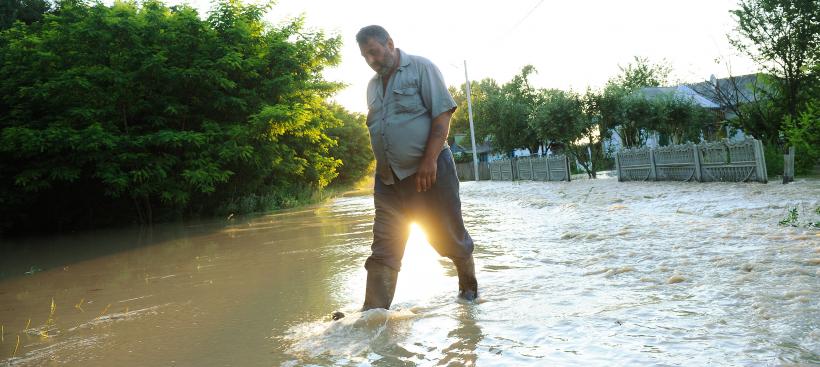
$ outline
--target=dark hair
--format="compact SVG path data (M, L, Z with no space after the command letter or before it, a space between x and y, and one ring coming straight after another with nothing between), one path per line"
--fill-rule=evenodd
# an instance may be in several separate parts
M356 36L356 40L358 44L363 44L367 43L369 39L373 39L383 46L386 45L387 41L390 37L387 31L382 27L378 25L370 25L360 29Z

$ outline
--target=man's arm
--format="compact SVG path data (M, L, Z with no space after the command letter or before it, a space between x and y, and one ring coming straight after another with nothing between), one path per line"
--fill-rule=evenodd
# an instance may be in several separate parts
M431 127L426 144L425 151L416 174L416 186L418 192L427 191L436 181L437 163L437 159L448 136L450 120L455 108L453 108L440 114L433 119L431 123Z

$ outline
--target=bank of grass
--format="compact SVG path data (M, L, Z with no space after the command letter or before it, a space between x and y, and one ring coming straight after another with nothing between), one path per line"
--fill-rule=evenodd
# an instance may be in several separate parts
M374 168L370 167L363 177L353 182L343 183L334 183L322 189L317 189L313 187L305 187L277 190L263 194L252 194L236 198L219 208L216 213L217 216L234 216L268 212L272 211L295 208L317 204L333 198L349 194L364 194L372 189Z

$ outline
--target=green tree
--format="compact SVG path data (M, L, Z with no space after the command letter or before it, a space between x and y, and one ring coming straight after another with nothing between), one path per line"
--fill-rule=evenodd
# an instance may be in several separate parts
M588 95L583 97L572 91L566 91L551 89L541 91L538 105L533 113L533 117L530 121L530 128L535 131L539 139L550 142L550 147L561 146L566 153L582 166L590 178L596 178L596 172L589 155L593 144L595 143L597 126L595 119L594 112L587 103L591 102L592 98Z
M738 4L739 8L731 11L737 20L736 35L729 35L730 42L737 48L747 54L768 72L779 78L785 113L793 118L797 116L798 108L806 98L804 91L816 82L816 75L810 74L811 68L815 68L820 60L820 17L820 3L816 0L740 0Z
M338 168L339 174L333 183L350 184L362 179L369 171L374 161L373 153L370 147L369 132L366 123L366 116L348 111L339 105L334 104L329 107L335 118L340 121L340 125L327 130L327 134L337 142L336 146L330 149L330 155L340 160L343 164Z
M482 141L486 138L490 139L495 150L510 153L517 148L526 148L533 152L537 151L541 143L536 134L529 126L529 121L537 103L538 91L530 85L528 78L535 70L534 66L528 65L509 82L499 87L491 80L483 80L479 87L485 95L475 106L475 115L477 120L476 133L477 141Z
M654 63L645 57L634 56L634 62L629 63L625 66L619 66L620 73L607 83L629 91L633 91L645 87L657 87L662 86L668 83L668 79L672 69L665 60L659 63Z
M462 83L458 88L451 86L447 88L456 102L457 108L451 119L451 133L460 133L469 134L470 127L469 122L469 108L466 96L466 83ZM489 86L496 85L495 81L491 79L486 79L482 81L471 81L471 89L474 120L476 119L475 112L476 105L481 103L486 100L487 96L483 89L484 86Z
M263 198L241 206L245 212L289 204L298 193L324 187L334 178L340 161L328 154L335 143L325 132L336 120L323 101L339 87L322 79L322 69L339 62L340 38L304 30L301 18L279 27L267 27L262 20L266 7L225 0L217 3L207 20L202 20L194 9L184 5L169 8L157 0L143 3L118 2L110 6L63 0L42 21L26 25L19 23L0 34L0 204L5 226L25 229L25 223L55 223L55 229L125 222L145 222L234 209L247 198Z
M658 87L667 83L672 68L665 62L653 63L648 58L635 56L633 62L623 66L619 66L620 72L609 80L604 88L603 92L593 97L600 114L599 127L604 138L610 139L613 132L617 133L624 147L638 147L644 144L648 136L651 123L652 111L651 103L645 98L636 94L640 89L646 87Z
M699 142L701 137L708 138L710 134L714 135L714 124L716 117L714 113L696 104L692 100L672 94L673 95L661 95L649 101L651 110L647 128L656 131L661 134L662 138L672 144L681 144L687 142Z

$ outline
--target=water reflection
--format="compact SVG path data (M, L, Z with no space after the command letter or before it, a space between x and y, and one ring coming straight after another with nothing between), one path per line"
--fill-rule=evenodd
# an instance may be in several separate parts
M481 329L475 319L474 314L477 310L469 305L465 305L459 308L459 313L455 316L458 322L458 326L447 334L448 339L453 340L452 344L442 350L444 356L436 365L457 366L475 366L478 358L477 350L479 342L482 340L483 336Z

